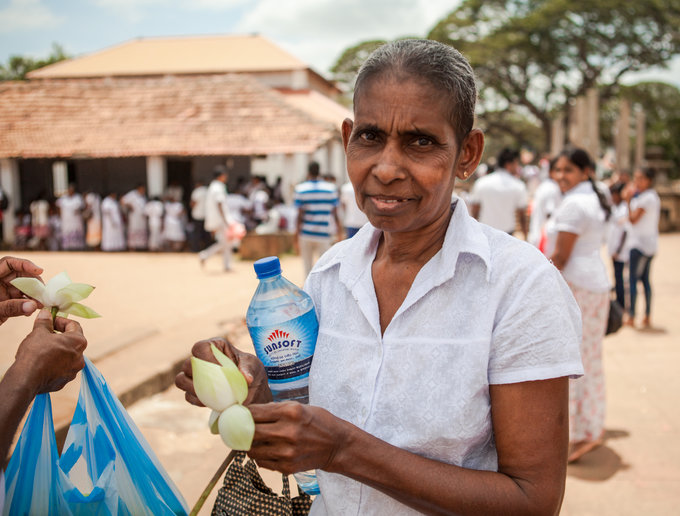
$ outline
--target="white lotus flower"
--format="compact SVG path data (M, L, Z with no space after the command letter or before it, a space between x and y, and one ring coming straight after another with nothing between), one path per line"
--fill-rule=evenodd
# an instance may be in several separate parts
M219 433L225 444L234 450L249 450L254 436L255 424L249 409L241 405L247 396L248 390L247 381L234 362L223 353L214 344L210 347L219 364L212 363L195 357L191 358L193 382L196 395L203 404L212 409L208 424L212 433Z
M21 277L13 279L10 283L25 294L39 302L45 307L51 310L53 317L57 315L65 316L69 314L85 318L91 318L102 317L97 312L77 302L87 298L94 289L93 286L81 283L73 283L65 271L51 278L46 285L36 278L29 278Z
M252 444L255 428L255 424L250 410L246 407L240 404L236 404L223 411L218 420L218 426L220 435L225 444L233 450L239 450L248 451Z

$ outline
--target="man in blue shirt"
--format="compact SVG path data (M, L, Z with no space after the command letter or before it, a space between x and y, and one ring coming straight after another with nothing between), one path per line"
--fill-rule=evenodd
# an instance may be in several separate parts
M323 253L330 248L334 241L334 236L341 231L341 226L337 212L339 201L338 191L334 184L324 181L320 177L320 170L318 162L311 162L308 167L308 179L295 187L295 204L298 209L298 213L296 229L296 239L299 252L302 257L306 275L308 275L314 264ZM337 237L342 240L342 235Z

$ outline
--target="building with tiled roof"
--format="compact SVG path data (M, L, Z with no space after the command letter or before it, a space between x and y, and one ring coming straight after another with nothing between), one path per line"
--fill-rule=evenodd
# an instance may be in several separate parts
M12 201L11 210L31 202L38 194L58 194L74 181L80 190L123 193L140 183L146 183L149 195L161 194L170 183L179 183L187 197L196 180L209 180L215 165L225 165L230 173L230 185L254 173L266 175L270 181L281 176L284 194L304 178L309 160L320 161L323 169L343 179L346 174L339 125L351 113L332 98L338 93L336 87L299 60L260 36L216 36L208 37L156 38L135 40L96 53L64 61L32 72L26 82L0 82L0 183ZM11 219L4 236L11 237Z

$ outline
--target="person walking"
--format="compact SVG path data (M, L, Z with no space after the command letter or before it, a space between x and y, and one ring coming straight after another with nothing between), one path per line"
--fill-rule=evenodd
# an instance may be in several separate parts
M471 215L481 222L509 234L513 234L518 220L525 240L527 239L527 230L526 209L528 204L527 189L523 182L517 178L520 169L519 152L506 148L501 151L497 158L498 168L479 179L473 185L471 196Z
M606 269L599 254L605 235L610 208L604 195L597 189L590 173L594 168L590 157L582 148L560 152L555 165L554 176L564 197L559 207L548 222L546 232L554 250L551 256L552 263L560 270L580 308L582 317L582 339L580 348L585 374L582 378L569 380L570 447L567 461L574 462L601 444L604 431L605 407L605 384L602 363L602 345L607 325L610 286Z
M612 200L612 214L610 219L607 237L607 250L612 262L614 277L614 282L616 299L620 306L625 309L629 307L629 303L626 302L626 290L624 280L624 273L628 263L630 254L630 223L628 213L628 206L622 197L622 192L626 185L618 181L610 187L610 193Z
M342 240L342 228L337 211L339 200L337 189L332 183L321 180L319 164L315 162L311 162L308 167L308 173L307 180L297 185L295 189L294 203L298 210L296 229L296 241L303 263L306 277L309 273L314 264L333 243L334 236L333 229L338 233L338 240Z
M226 231L231 219L227 202L227 189L226 184L228 177L227 170L223 167L217 167L213 173L214 177L208 188L205 206L206 210L205 217L205 229L213 234L216 242L199 253L200 266L204 266L206 260L213 255L222 252L223 265L224 271L231 271L232 251L232 245L227 238Z
M634 325L637 295L637 282L641 281L644 289L646 305L642 325L645 329L651 327L651 310L652 292L650 280L650 264L658 248L660 207L660 199L653 187L655 176L655 169L645 168L635 171L631 185L624 190L624 198L628 204L629 219L631 224L630 235L630 258L629 262L630 296L629 317L625 324L630 326Z
M164 205L164 214L162 236L163 240L166 244L169 250L174 252L178 252L183 250L186 240L186 235L183 222L185 211L182 203L169 196L167 196Z

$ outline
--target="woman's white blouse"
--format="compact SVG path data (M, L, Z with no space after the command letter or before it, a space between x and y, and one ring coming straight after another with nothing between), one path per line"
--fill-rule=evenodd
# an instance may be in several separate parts
M660 198L654 189L647 189L634 197L630 203L630 213L634 213L639 208L643 208L644 212L642 216L636 223L632 225L630 232L630 248L636 248L645 255L652 256L656 253L658 246L660 207Z
M550 243L549 247L553 249L559 232L566 232L578 235L568 260L561 272L565 279L576 286L594 292L606 292L611 288L606 268L600 254L605 238L607 227L606 218L597 196L589 181L583 181L565 193L563 200L546 226L547 237Z
M490 413L489 385L583 375L579 352L581 313L559 272L535 247L471 219L463 202L459 199L442 248L418 273L407 296L382 335L371 270L381 232L368 224L355 236L336 245L322 257L307 279L305 288L314 299L321 328L310 374L310 404L322 407L383 440L419 455L472 469L497 470L497 459ZM383 493L341 475L317 471L321 491L312 508L312 515L419 514Z

